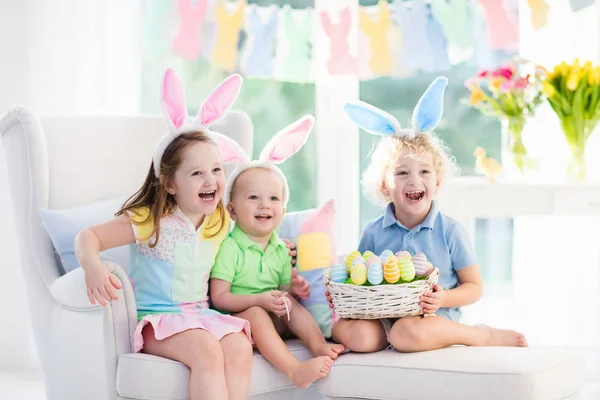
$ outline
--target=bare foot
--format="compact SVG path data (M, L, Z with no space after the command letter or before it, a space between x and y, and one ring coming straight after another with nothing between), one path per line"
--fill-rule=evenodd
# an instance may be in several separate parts
M327 356L334 360L345 350L344 346L340 344L336 344L324 342L311 349L311 352L316 356Z
M485 331L486 335L485 334L484 346L493 346L516 347L528 347L527 341L524 335L518 332L511 330L498 329L489 327L484 325L478 325L479 328Z
M307 361L299 363L294 371L292 371L289 377L296 386L300 388L307 388L315 381L328 375L333 362L330 357L323 356L319 357L316 357Z

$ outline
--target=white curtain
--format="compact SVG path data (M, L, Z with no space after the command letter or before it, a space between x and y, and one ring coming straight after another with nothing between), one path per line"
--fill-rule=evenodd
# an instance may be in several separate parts
M30 74L31 105L41 114L137 114L139 110L141 51L140 38L141 0L31 0L30 44L31 54L29 70Z
M141 76L140 71L140 24L142 8L141 0L21 0L0 2L0 45L3 61L0 65L0 117L12 106L28 105L40 116L83 114L131 115L139 113ZM23 222L12 220L2 149L0 147L0 207L4 215L0 220L0 274L3 284L0 294L0 304L4 305L2 314L3 322L0 331L0 369L20 370L37 367L15 241L14 224Z

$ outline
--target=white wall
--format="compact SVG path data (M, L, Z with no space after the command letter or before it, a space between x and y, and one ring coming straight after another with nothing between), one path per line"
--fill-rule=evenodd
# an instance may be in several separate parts
M0 291L0 304L2 304L2 327L0 331L0 368L23 369L36 364L32 355L32 342L30 331L29 320L14 236L14 222L11 217L4 163L0 162L0 210L4 210L0 221L0 275L2 279L2 287ZM29 29L28 0L15 1L1 0L0 5L0 47L3 61L0 65L0 115L4 115L9 108L16 104L29 104ZM4 155L0 152L0 161Z

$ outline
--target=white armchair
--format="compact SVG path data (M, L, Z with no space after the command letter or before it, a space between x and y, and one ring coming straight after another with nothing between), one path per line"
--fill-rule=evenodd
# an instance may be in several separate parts
M19 250L31 319L37 350L44 376L48 400L188 399L189 370L180 363L144 354L132 354L132 337L136 322L136 309L133 291L123 269L114 263L108 265L124 284L119 299L106 308L90 304L86 295L83 272L80 268L60 277L52 243L42 223L39 212L44 209L62 209L125 196L134 192L142 182L158 140L166 131L161 117L79 117L39 119L27 108L14 108L0 122L0 135L4 149ZM319 397L315 386L303 391L298 390L281 374L276 371L257 353L253 366L250 398L315 398ZM288 344L298 358L309 358L309 352L296 341ZM252 147L252 138L234 138L247 150Z

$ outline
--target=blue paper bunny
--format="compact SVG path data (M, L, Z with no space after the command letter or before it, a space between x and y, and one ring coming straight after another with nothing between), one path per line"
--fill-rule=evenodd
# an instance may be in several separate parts
M243 62L242 67L246 76L267 77L273 76L274 52L275 36L277 32L278 20L278 8L272 7L267 21L263 21L256 7L250 12L250 21L248 32L248 55Z

